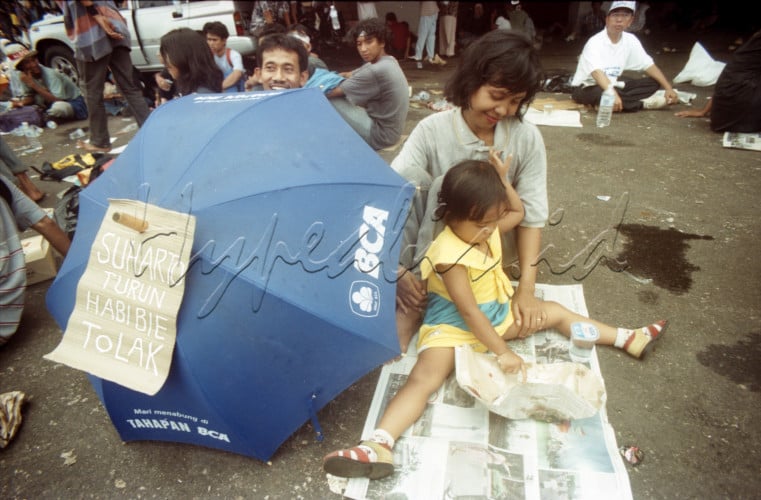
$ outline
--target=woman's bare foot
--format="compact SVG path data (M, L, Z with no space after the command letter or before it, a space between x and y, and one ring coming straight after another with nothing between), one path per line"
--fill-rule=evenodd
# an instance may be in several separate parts
M83 149L89 152L96 152L107 153L111 151L111 146L103 147L94 145L81 140L77 142L77 147Z
M19 189L31 199L37 203L45 197L45 193L40 190L31 180L28 176L26 172L16 173L15 175L18 181Z

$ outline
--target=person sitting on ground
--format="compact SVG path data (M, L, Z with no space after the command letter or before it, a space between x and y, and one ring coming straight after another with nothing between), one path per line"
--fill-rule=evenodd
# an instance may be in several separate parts
M61 256L66 256L70 246L70 239L51 218L35 203L31 200L10 181L0 175L0 346L4 345L16 332L23 311L26 282L25 261L19 231L31 227L43 236Z
M301 24L293 24L287 29L287 34L301 41L308 53L308 71L309 77L313 76L317 68L321 68L325 70L329 69L327 65L316 53L312 52L311 38L306 27Z
M215 62L223 74L223 81L222 86L223 92L239 92L244 91L245 73L241 54L237 51L227 47L226 43L229 36L229 32L226 26L222 22L216 21L205 23L202 31L206 37L206 41L213 55Z
M389 34L383 21L375 18L359 22L350 33L365 64L350 73L342 74L347 78L327 94L335 108L353 129L374 149L378 150L394 145L400 138L403 131L409 106L409 86L403 71L394 57L386 54L385 47Z
M455 346L470 345L476 351L493 353L501 370L506 373L519 373L526 379L527 369L523 359L510 348L506 341L524 337L514 322L510 306L514 290L502 266L501 233L517 227L524 215L523 203L507 179L511 157L503 162L498 151L492 150L489 163L481 160L464 160L445 173L438 196L438 207L434 216L446 225L428 250L421 266L429 298L424 320L419 332L417 360L403 385L389 403L371 436L355 447L330 453L323 460L324 471L334 476L379 479L394 473L393 446L400 436L421 417L432 394L439 390L455 369ZM553 301L541 301L540 331L554 328L569 338L573 322L589 322L599 329L600 337L597 344L614 346L640 359L664 333L668 322L660 321L638 329L617 328L584 317Z
M78 86L67 76L55 70L42 65L38 62L36 50L30 51L20 44L9 44L4 49L8 60L12 62L14 75L11 81L16 83L12 87L13 98L12 103L13 107L20 107L33 105L37 106L51 118L57 121L73 119L82 120L88 117L87 106Z
M635 35L625 31L633 21L637 2L630 1L613 1L606 17L606 25L605 29L589 38L584 47L571 83L573 89L572 98L576 103L594 106L598 105L603 91L612 85L616 94L613 112L630 112L645 109L659 109L678 103L678 95L657 65L653 61L652 57L648 55ZM623 72L628 70L635 71L643 71L649 76L642 78L634 78L622 77ZM663 88L666 94L660 96L657 92L659 88Z
M528 36L530 40L535 41L536 37L536 30L533 21L527 12L524 10L520 0L512 0L506 5L508 18L513 29L523 32Z
M154 74L154 78L156 83L156 97L154 102L154 106L157 107L165 103L174 98L175 94L175 89L174 82L171 75L165 67L162 70Z
M0 176L4 176L11 181L15 180L18 184L19 189L27 196L34 201L37 202L43 199L46 195L30 179L27 172L28 168L23 165L12 149L0 135Z
M392 169L417 187L404 229L399 261L396 318L400 347L405 353L411 338L419 328L426 306L427 294L419 275L419 265L432 241L443 228L433 219L437 204L436 193L444 175L454 164L465 159L488 160L487 152L493 148L514 156L508 179L520 195L526 213L519 226L505 236L505 263L519 273L518 287L511 304L516 324L522 328L521 335L532 333L537 328L541 302L534 296L543 228L548 217L547 170L545 146L539 128L523 119L525 111L541 88L543 77L539 53L524 34L511 30L497 29L489 32L468 46L459 60L455 71L446 82L444 93L446 99L456 107L427 116L416 125L391 164Z
M300 40L285 34L272 34L261 39L257 52L257 66L253 74L258 84L251 90L284 90L303 87L308 79L308 56L306 48Z
M261 30L257 40L257 52L264 38L271 35L280 34L287 34L287 30L284 25L277 23L271 23L269 24L265 24ZM247 79L244 84L245 90L262 90L261 83L255 73L253 73Z
M174 81L179 96L188 95L194 93L218 93L222 92L223 73L216 64L203 36L193 29L187 28L177 28L163 35L160 40L160 55Z
M715 85L713 95L702 109L676 112L677 117L702 117L710 114L710 128L716 132L725 132L752 133L761 132L761 85L758 84L761 79L761 31L757 31L746 43L736 50L731 59L724 67Z

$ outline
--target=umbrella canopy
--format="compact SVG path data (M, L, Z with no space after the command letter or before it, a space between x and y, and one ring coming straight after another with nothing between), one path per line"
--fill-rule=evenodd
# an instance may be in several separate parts
M149 396L91 375L92 382L122 439L177 441L218 448L267 460L294 431L311 418L319 431L315 413L364 374L399 353L395 322L395 279L402 230L414 188L406 184L342 119L317 88L291 91L189 96L159 106L111 167L80 194L80 214L72 247L47 295L48 309L64 330L74 307L75 293L110 198L134 199L196 216L196 228L182 304L178 313L176 344L169 377L157 394Z

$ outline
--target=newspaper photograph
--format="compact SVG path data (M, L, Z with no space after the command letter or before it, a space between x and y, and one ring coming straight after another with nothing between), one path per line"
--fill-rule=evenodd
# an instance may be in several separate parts
M433 395L420 419L397 440L393 450L395 474L380 480L358 478L336 482L334 477L329 478L332 490L352 499L516 499L632 499L628 475L603 404L593 416L586 418L542 421L534 419L510 419L489 411L486 406L460 387L454 372L437 393ZM405 357L383 367L361 436L364 440L371 435L391 398L404 383L416 360L414 341ZM557 331L549 330L521 340L510 341L509 346L528 363L543 365L571 362L568 339ZM543 300L553 300L584 316L588 316L582 285L555 286L537 284L537 296ZM602 380L595 350L585 366Z

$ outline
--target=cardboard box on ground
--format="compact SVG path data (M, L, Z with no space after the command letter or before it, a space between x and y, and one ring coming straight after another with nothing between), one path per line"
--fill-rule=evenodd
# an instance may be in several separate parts
M55 278L61 263L62 259L61 255L53 248L45 238L34 230L30 229L22 234L22 238L21 242L25 257L26 267L27 286ZM48 216L52 216L52 209L46 209Z

